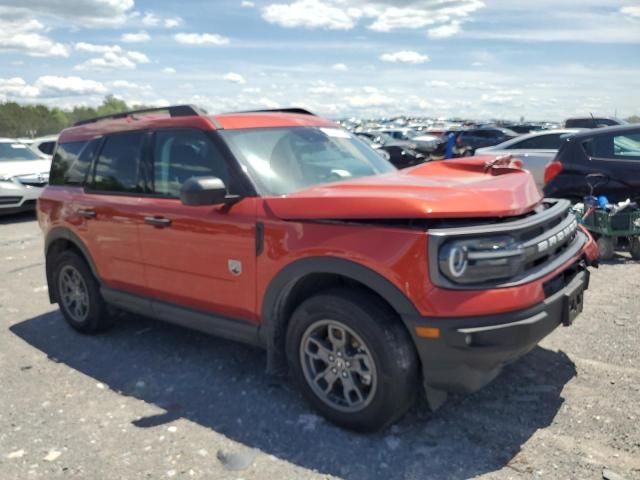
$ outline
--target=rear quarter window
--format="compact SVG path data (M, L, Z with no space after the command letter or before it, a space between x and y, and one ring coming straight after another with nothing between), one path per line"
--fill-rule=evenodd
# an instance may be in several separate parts
M50 173L50 178L49 183L52 185L62 185L67 184L71 167L75 163L84 147L86 146L87 142L83 141L84 142L77 142L58 144L53 157Z

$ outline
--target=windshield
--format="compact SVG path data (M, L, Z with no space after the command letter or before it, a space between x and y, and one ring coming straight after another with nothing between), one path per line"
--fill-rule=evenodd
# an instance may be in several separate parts
M285 195L317 185L385 173L396 170L393 166L367 145L345 130L334 128L289 128L276 128L227 130L220 132L234 154L256 184L262 195Z
M0 143L0 162L22 161L41 160L41 158L25 145L20 143Z

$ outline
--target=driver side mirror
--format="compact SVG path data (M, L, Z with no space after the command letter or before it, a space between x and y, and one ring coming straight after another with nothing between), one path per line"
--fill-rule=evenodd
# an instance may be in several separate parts
M180 199L183 205L193 206L216 205L226 203L227 199L227 188L223 181L217 177L192 177L182 184L180 195Z

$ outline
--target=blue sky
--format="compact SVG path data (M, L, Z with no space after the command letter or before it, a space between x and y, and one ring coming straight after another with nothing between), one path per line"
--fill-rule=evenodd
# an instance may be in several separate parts
M302 106L331 117L411 114L438 117L561 119L572 115L588 113L625 116L640 114L640 0L540 0L534 1L484 0L183 0L179 2L136 0L0 0L0 100L62 106L97 104L109 92L129 102L146 104L195 103L213 112L284 106Z

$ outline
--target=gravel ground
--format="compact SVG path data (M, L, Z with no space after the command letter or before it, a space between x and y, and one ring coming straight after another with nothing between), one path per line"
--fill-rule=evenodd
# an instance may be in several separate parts
M342 431L316 416L289 385L276 383L264 375L265 355L260 351L145 319L128 318L108 333L88 338L72 331L64 323L55 305L48 304L39 228L31 215L0 219L0 480L64 477L94 479L181 478L232 479L314 479L318 478L373 479L551 478L564 479L640 479L640 299L640 263L631 262L626 252L594 272L583 315L570 328L559 328L534 351L509 368L492 384L472 396L453 398L435 414L422 405L415 407L401 422L382 434L364 436Z

